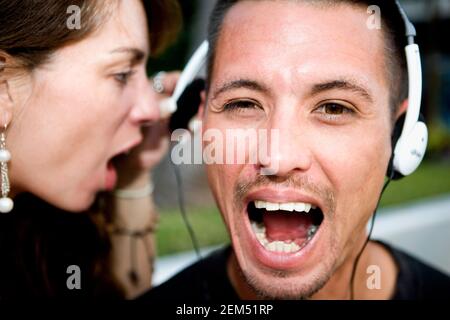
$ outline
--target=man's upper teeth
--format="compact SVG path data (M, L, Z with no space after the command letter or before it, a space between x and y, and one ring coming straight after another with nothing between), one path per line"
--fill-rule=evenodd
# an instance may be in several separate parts
M307 212L307 213L312 209L310 208L316 209L316 206L313 205L308 203L298 202L275 203L265 201L257 200L255 202L255 207L259 209L265 209L268 211L277 211L279 210L293 212L291 211L302 212Z

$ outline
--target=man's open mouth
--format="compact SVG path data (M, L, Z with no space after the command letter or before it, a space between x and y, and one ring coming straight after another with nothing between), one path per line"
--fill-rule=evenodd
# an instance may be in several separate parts
M247 212L251 223L252 229L258 242L267 250L272 252L287 253L296 253L303 249L314 237L323 221L324 217L322 210L318 207L310 203L298 202L275 203L260 200L250 201L247 207Z

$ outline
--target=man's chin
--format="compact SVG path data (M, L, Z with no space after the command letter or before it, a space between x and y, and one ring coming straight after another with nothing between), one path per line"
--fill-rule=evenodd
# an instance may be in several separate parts
M328 229L325 225L315 238L298 253L280 253L267 250L256 242L248 232L241 232L239 237L232 237L237 269L240 275L241 281L245 282L252 292L260 298L274 300L295 300L308 299L325 286L334 273L339 249L333 245L333 239L328 237Z
M308 299L325 286L333 273L340 254L334 237L335 232L318 205L316 209L312 209L307 213L262 212L259 217L254 205L249 204L242 213L243 219L231 224L231 237L237 262L236 267L240 270L242 281L248 285L256 295L262 298L275 299ZM303 230L315 229L312 233L300 234L297 238L284 240L272 238L278 234L273 234L269 227L278 227L287 229L286 234L295 234L291 225L301 224ZM295 216L291 224L285 223L286 217L281 215ZM273 214L278 218L273 221L267 221L267 217L273 219Z
M301 300L310 298L326 285L332 274L332 270L326 270L332 268L327 268L323 265L314 270L314 274L302 275L294 275L283 272L273 270L267 271L260 271L258 267L250 269L248 268L242 272L243 279L246 283L259 298L273 300Z

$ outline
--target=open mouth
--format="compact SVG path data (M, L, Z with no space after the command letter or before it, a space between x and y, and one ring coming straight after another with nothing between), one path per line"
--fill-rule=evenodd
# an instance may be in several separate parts
M250 201L247 207L247 211L251 224L254 235L258 241L267 251L290 254L299 252L313 239L322 224L324 217L322 210L318 207L310 203L298 202L275 203L260 200Z
M126 158L126 153L122 153L115 156L108 161L106 167L105 188L106 191L112 191L116 186L118 179L118 174L117 169L119 168L120 162L124 161Z
M126 161L132 150L137 144L135 142L131 147L127 148L122 151L117 153L108 160L108 166L111 166L117 168L119 167Z
M120 165L121 162L125 161L128 154L127 152L123 152L123 153L118 154L111 158L108 163L116 167Z

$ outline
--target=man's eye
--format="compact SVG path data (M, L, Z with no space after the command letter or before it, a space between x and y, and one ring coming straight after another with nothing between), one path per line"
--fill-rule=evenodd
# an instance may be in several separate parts
M331 103L328 104L325 104L323 107L326 114L330 114L335 115L342 114L351 110L339 104Z
M226 111L230 111L246 109L254 109L259 108L257 104L255 102L247 100L242 100L240 101L236 101L230 102L224 105L223 108Z
M135 72L132 70L130 70L130 71L118 73L114 75L115 80L121 84L121 85L125 85L127 84L129 80Z
M343 105L336 103L326 103L317 108L316 111L317 112L322 114L329 119L332 119L348 115L351 115L355 113L355 111Z

